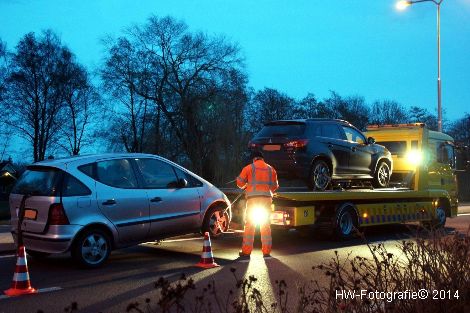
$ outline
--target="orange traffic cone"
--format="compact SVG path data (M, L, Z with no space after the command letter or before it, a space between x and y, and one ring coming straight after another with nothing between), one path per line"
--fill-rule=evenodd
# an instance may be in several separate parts
M26 294L30 294L37 293L37 290L31 287L31 286L25 253L25 247L21 245L18 249L17 257L17 261L12 283L11 288L3 292L8 296L17 296Z
M216 263L215 263L211 249L211 243L210 239L209 232L205 232L203 248L200 262L196 264L197 267L206 268L212 268L220 266Z

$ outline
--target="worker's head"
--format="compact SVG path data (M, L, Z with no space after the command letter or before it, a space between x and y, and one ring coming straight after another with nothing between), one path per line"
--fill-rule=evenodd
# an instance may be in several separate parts
M253 160L256 159L263 159L264 157L261 151L257 150L253 150L251 153L251 157Z

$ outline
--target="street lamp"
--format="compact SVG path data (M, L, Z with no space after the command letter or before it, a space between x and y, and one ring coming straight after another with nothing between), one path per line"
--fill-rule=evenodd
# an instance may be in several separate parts
M409 6L416 3L427 2L433 2L437 7L437 68L438 66L437 73L437 85L438 107L438 131L442 132L442 118L441 95L441 89L440 66L440 6L444 0L421 0L409 1L404 0L397 2L396 9L403 10Z

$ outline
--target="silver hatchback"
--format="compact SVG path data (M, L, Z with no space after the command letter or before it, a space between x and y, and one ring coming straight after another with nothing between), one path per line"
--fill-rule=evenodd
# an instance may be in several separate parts
M10 202L12 233L16 239L18 216L18 210L23 196L28 196L25 203L24 220L21 227L24 241L28 253L34 257L42 257L50 254L70 251L73 258L85 267L98 267L106 261L112 249L120 248L148 241L161 239L177 235L208 231L212 237L217 237L228 229L231 217L230 201L219 189L195 174L170 161L158 156L146 154L102 154L43 161L30 165L15 185L10 196Z

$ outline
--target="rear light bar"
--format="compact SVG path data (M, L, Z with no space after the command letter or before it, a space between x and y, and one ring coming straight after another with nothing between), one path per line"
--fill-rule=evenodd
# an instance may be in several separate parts
M308 142L308 139L297 139L299 140L295 140L285 143L284 146L289 149L297 149L302 148L306 146Z
M63 206L62 203L55 203L50 206L49 211L49 225L69 225L70 223L67 217Z

